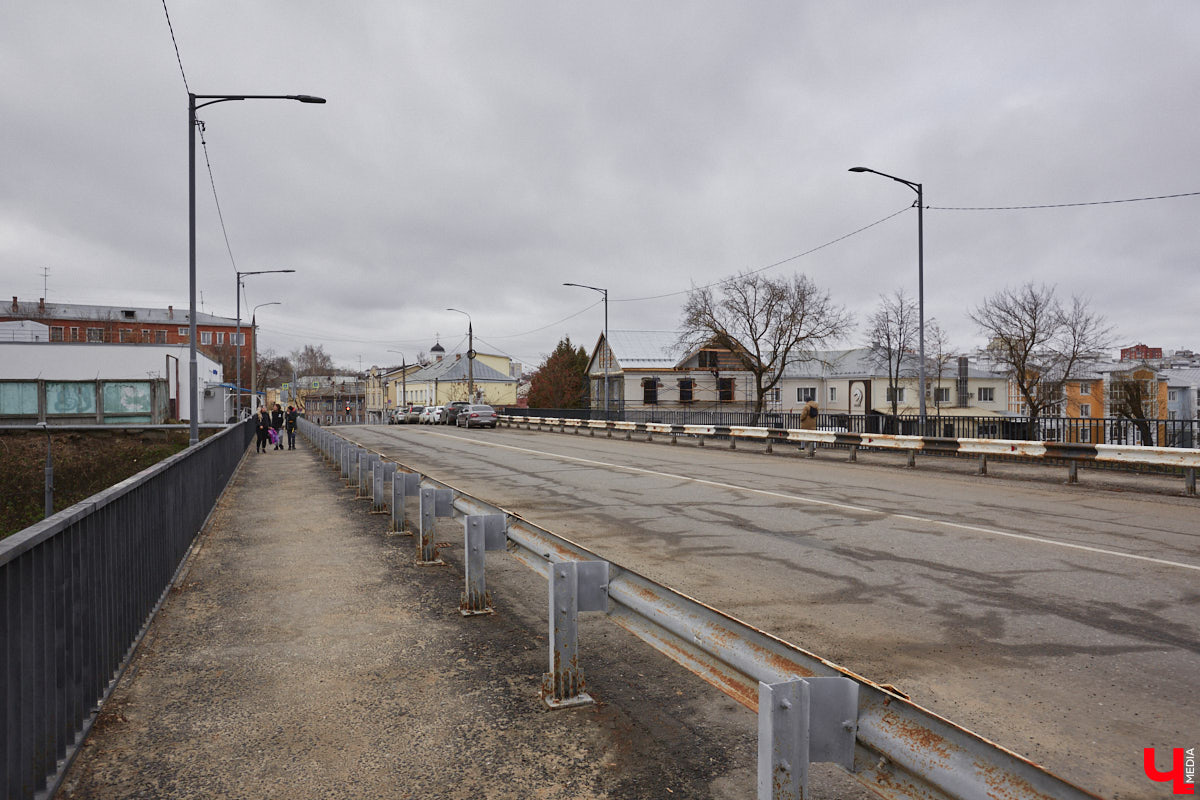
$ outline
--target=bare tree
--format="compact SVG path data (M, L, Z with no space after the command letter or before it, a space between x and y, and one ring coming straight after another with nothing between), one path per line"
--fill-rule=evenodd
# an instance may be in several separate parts
M1065 382L1077 376L1083 361L1108 346L1111 331L1103 317L1091 310L1083 298L1074 295L1068 308L1056 298L1054 287L1029 282L1017 288L1007 288L990 297L970 313L972 319L989 340L988 351L1005 368L1025 403L1029 417L1029 438L1037 438L1037 419L1044 411L1057 407L1062 401Z
M943 379L950 364L956 360L948 334L934 317L926 321L926 352L927 372L934 376L934 403L939 417L942 404L938 401L938 393L942 386Z
M754 378L756 395L755 412L762 413L767 393L778 384L786 365L816 357L814 351L824 343L843 337L850 327L851 318L844 308L833 303L828 293L820 289L806 276L798 274L790 278L772 278L748 271L729 278L714 287L701 287L690 291L684 306L680 343L690 349L711 343L730 351Z
M881 295L879 306L868 319L868 347L877 365L886 368L888 380L888 393L892 416L896 416L898 412L899 382L905 370L911 376L913 363L911 352L918 335L918 310L913 301L901 288L890 295Z
M324 350L323 345L306 345L302 348L292 352L290 359L296 370L298 375L330 375L336 372L332 358Z
M1116 416L1131 421L1140 433L1140 444L1148 446L1153 445L1155 441L1149 419L1158 418L1158 381L1154 371L1146 364L1126 370L1113 372L1107 392L1111 409Z

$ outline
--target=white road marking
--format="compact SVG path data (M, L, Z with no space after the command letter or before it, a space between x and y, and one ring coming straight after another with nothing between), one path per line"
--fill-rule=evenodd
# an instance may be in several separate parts
M623 465L476 439L467 439L457 436L430 431L425 433L475 444L571 461L577 463L672 479L688 481L708 486L849 511L871 513L886 517L935 525L992 536L1015 539L1103 555L1191 570L1200 571L1200 565L1196 565L1116 551L1041 537L1004 531L983 527L885 511L873 508L760 489L717 481Z

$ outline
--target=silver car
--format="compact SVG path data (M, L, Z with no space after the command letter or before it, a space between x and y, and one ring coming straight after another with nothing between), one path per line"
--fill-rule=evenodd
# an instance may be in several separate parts
M498 417L494 409L489 405L470 405L460 410L456 418L456 424L460 427L487 427L496 428L498 421Z

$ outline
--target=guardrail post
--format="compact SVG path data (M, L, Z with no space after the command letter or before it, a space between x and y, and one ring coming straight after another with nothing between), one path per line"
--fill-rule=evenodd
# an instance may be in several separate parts
M988 473L988 467L987 454L984 453L980 455L978 474L985 477Z
M768 438L766 441L764 453L767 454L773 454L773 448L772 441Z
M372 500L371 513L386 513L386 502L384 496L384 464L377 461L372 466Z
M736 450L736 441L732 432L730 432L729 437L729 450Z
M1185 469L1185 489L1188 496L1196 496L1196 470L1194 467Z
M371 476L371 470L372 456L363 449L359 447L359 453L357 471L357 487L356 498L370 497L369 484Z
M850 445L848 460L850 462L857 462L857 457L858 445Z
M464 518L465 588L460 600L460 613L464 616L469 616L493 613L490 592L486 590L485 571L485 552L505 549L507 541L507 517L503 514L487 514L483 515L469 515Z
M1076 484L1078 481L1078 464L1075 460L1071 460L1069 463L1068 484Z
M907 468L915 468L916 464L916 450L911 448L908 452L907 461Z
M391 531L412 534L405 527L406 498L419 495L420 488L419 483L420 476L415 473L397 471L393 479L392 488L392 510Z
M583 673L578 664L578 611L607 611L608 563L603 561L583 562L568 561L551 564L549 575L549 672L543 675L541 695L548 706L554 709L593 704L593 698L584 691L585 683Z
M816 441L810 441L807 445L807 458L815 458L816 452Z
M803 800L808 797L809 764L816 762L833 762L852 772L854 768L854 748L857 734L858 684L851 679L840 677L818 677L792 680L774 684L759 683L757 799L762 800Z
M434 540L435 524L435 517L447 517L451 515L452 490L421 487L419 498L419 527L417 541L417 564L425 566L430 565L441 565L445 563L438 555Z

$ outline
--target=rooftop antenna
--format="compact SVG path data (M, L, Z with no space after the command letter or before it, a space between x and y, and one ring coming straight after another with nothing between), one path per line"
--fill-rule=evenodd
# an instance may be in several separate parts
M49 272L48 268L44 267L42 268L43 276L43 298L48 299L48 278Z

